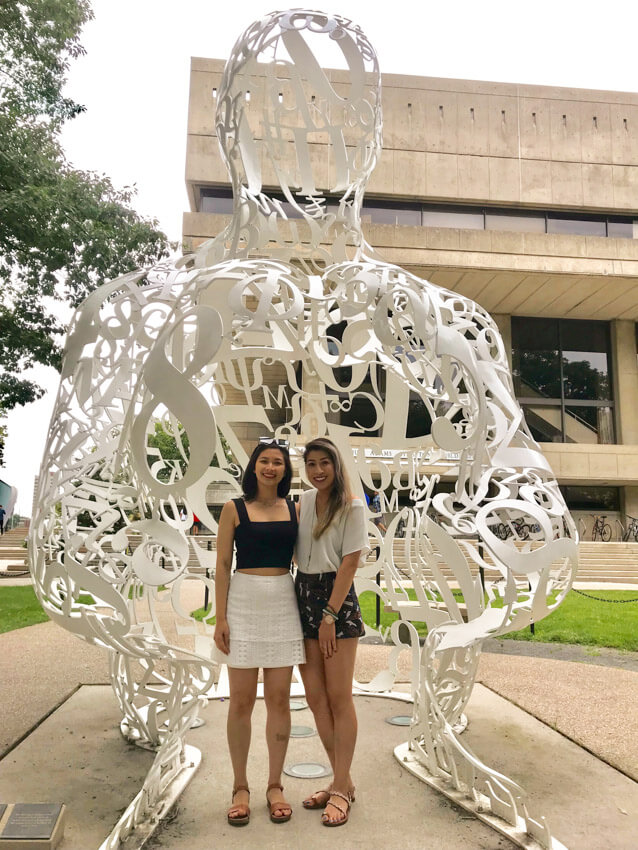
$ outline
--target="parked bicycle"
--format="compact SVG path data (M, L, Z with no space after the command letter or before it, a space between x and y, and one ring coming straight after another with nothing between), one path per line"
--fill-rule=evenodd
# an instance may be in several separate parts
M627 541L633 536L634 541L638 542L638 519L627 514L627 519L630 521L622 537L623 541Z
M498 523L493 528L494 533L500 540L506 540L515 534L518 539L528 540L531 532L539 530L537 525L532 526L524 522L523 518L509 520L507 523Z
M606 515L593 515L594 523L592 529L592 541L595 541L598 537L602 542L607 542L611 539L612 533L612 529L610 524L606 522Z

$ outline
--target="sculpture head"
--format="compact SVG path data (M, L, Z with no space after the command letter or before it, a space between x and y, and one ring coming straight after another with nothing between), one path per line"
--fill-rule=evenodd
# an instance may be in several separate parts
M235 196L245 193L256 196L262 193L263 187L278 184L288 201L299 206L300 212L315 217L319 213L325 191L341 197L362 197L365 184L376 163L381 148L380 77L376 53L360 28L344 18L315 11L295 10L273 13L251 25L237 41L227 63L218 95L216 126L223 156L231 175ZM329 74L324 71L315 53L320 39L334 47L347 64L347 74Z

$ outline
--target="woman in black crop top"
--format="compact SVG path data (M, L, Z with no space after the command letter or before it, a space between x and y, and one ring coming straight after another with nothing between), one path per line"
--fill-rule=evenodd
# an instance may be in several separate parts
M223 507L218 527L215 585L216 611L215 643L219 652L218 659L228 665L230 692L227 735L234 775L232 803L227 816L229 824L236 826L248 823L250 814L248 783L246 771L251 728L251 716L256 697L259 667L263 669L264 695L267 713L266 735L269 755L269 779L266 796L272 822L279 823L289 821L293 810L284 799L281 777L291 726L289 701L292 667L305 662L304 641L290 568L297 531L297 516L294 504L287 499L292 477L292 469L287 448L273 440L259 443L252 454L242 480L243 498L227 502ZM234 547L236 555L236 570L230 578Z

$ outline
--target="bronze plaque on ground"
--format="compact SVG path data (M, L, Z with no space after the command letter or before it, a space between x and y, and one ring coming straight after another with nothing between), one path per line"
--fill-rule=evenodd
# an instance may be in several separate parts
M62 837L64 829L64 822L66 810L63 804L55 803L18 803L11 805L5 818L0 811L0 850L51 850L58 844Z

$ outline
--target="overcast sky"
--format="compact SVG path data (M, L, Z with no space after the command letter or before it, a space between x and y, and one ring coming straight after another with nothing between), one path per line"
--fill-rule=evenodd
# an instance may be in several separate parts
M224 3L213 0L92 0L95 18L85 29L82 39L87 55L72 64L67 92L88 110L67 126L63 139L68 158L76 167L108 174L117 186L136 185L139 192L134 204L140 213L157 218L171 240L180 240L182 212L187 208L184 169L190 56L225 58L239 34L254 20L283 5L256 0ZM382 72L638 92L636 36L638 29L638 1L612 0L600 5L566 0L536 0L532 3L496 0L427 3L414 0L337 0L324 10L336 11L360 24L377 50ZM54 370L38 370L38 379L47 383L48 395L38 403L12 412L8 418L9 435L1 477L19 489L18 510L29 516L34 476L38 469L57 384Z

